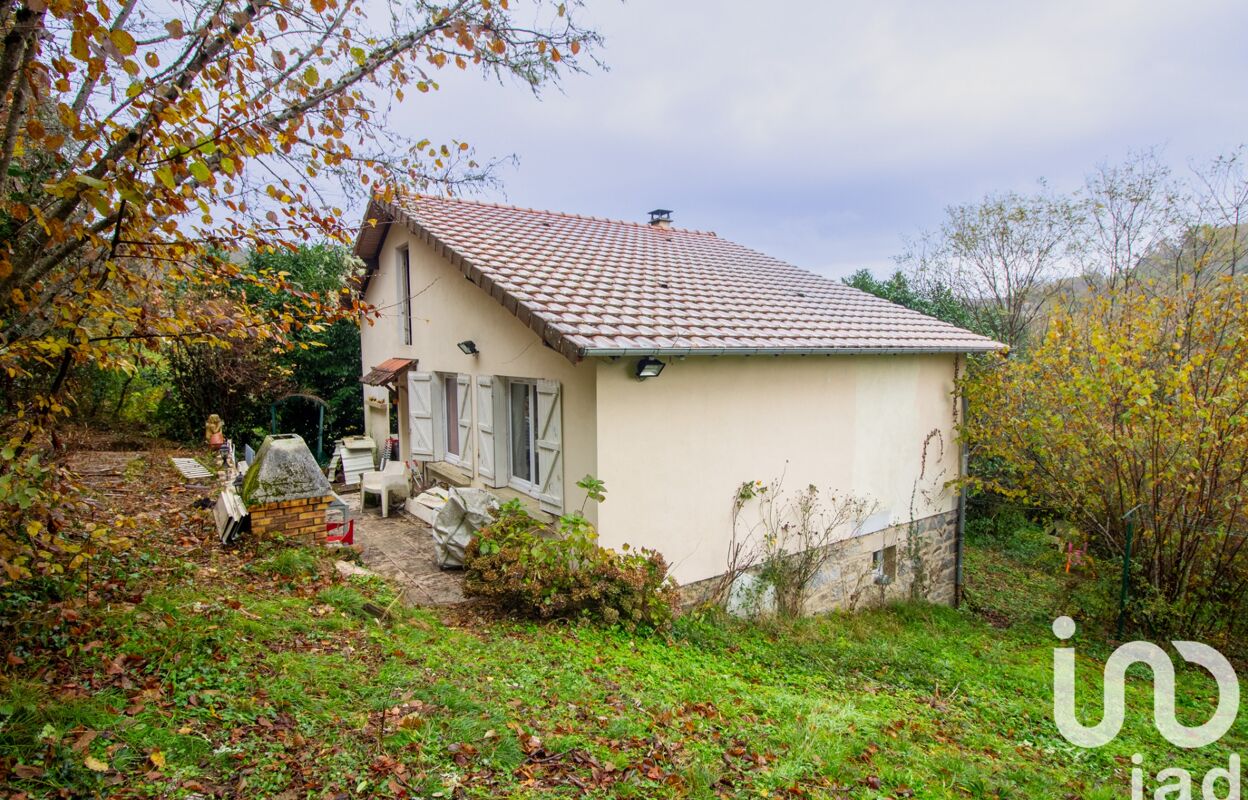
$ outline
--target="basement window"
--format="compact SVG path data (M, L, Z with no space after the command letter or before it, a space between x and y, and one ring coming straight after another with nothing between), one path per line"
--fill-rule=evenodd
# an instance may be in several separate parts
M890 585L896 578L897 561L896 546L889 546L874 552L872 558L873 580L878 585Z

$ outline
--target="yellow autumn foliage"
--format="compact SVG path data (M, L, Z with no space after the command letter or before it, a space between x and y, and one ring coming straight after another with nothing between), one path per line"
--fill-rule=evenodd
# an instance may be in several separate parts
M563 16L556 24L534 25L533 8L511 13L505 3L468 2L451 5L383 0L367 8L337 0L201 1L147 6L128 0L12 0L0 12L0 374L6 382L0 396L0 583L83 565L84 553L70 553L59 543L73 519L58 520L56 481L40 456L74 404L66 395L70 374L83 367L130 372L167 341L227 348L244 339L286 348L299 330L371 313L353 292L305 293L281 276L250 275L239 268L237 253L288 250L310 241L350 242L372 192L393 193L398 185L441 193L490 176L457 138L430 157L413 143L421 137L387 124L385 110L411 84L437 89L434 72L450 66L478 65L488 76L512 75L535 90L581 65L567 59L556 67L553 48L594 46L600 37ZM280 309L245 300L265 292L294 299ZM28 534L31 519L42 524L37 534Z
M963 433L981 469L972 484L1040 507L1081 526L1104 556L1123 557L1127 512L1137 509L1132 566L1141 590L1131 610L1136 622L1190 634L1232 633L1248 587L1248 284L1242 277L1225 276L1198 284L1193 281L1163 291L1150 283L1094 295L1092 299L1055 312L1040 343L1022 355L995 358L972 369L963 384L972 408Z

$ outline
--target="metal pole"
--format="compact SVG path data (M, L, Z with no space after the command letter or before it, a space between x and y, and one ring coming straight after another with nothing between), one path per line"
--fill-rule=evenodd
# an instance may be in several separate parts
M277 435L277 404L273 403L271 406L271 434Z
M324 406L318 403L318 426L317 449L317 458L319 463L324 461L323 454L323 436L324 414Z
M964 559L967 489L963 484L958 495L955 537L955 571L954 608L960 608L964 589ZM959 476L964 482L969 471L969 449L964 437L960 444L959 465ZM961 406L960 423L965 426L969 409L968 400L964 392L961 397Z

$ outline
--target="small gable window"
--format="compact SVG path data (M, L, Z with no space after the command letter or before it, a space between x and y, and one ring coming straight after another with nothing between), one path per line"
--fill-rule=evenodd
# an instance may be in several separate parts
M397 289L397 302L400 331L400 338L404 345L412 345L412 305L409 249L404 247L397 251L396 270L398 282Z

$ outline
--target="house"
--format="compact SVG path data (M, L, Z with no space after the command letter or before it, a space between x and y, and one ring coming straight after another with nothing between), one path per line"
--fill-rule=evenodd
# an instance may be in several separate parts
M402 454L451 484L489 487L552 515L584 507L606 547L652 547L664 553L678 582L694 589L725 572L729 555L734 495L745 481L782 479L790 490L812 485L871 499L875 511L843 535L811 601L814 609L853 604L905 590L908 552L923 553L929 596L942 602L953 598L957 496L944 485L959 474L954 385L967 353L999 349L1000 344L809 272L709 233L673 227L669 212L652 212L651 222L627 222L434 196L401 195L371 203L354 249L365 264L362 292L381 317L361 330L366 430L379 440L388 434L395 413ZM606 482L607 501L589 504L575 482L590 473Z

